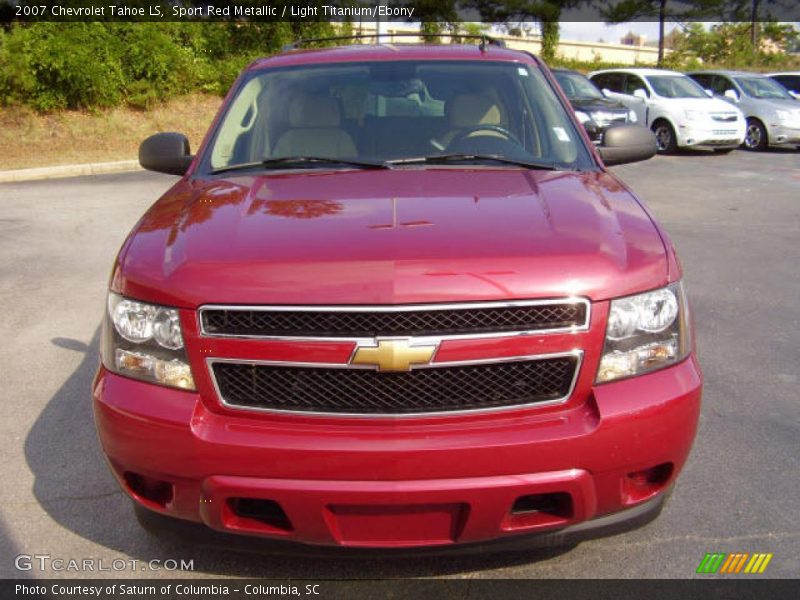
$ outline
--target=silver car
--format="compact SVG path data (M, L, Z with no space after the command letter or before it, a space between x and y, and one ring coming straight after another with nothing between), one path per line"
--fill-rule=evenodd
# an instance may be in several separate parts
M743 145L748 149L761 150L769 146L796 145L800 144L800 105L788 92L784 87L769 77L759 74L735 71L701 71L687 74L711 94L721 97L739 108L745 115L747 122L746 136Z

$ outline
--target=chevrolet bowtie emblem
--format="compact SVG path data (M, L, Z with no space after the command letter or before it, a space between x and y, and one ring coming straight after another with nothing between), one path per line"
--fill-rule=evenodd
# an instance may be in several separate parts
M351 360L350 365L361 365L377 367L379 371L389 371L400 372L409 371L414 364L429 364L437 348L437 344L413 346L405 339L394 339L390 340L379 340L376 346L358 346Z

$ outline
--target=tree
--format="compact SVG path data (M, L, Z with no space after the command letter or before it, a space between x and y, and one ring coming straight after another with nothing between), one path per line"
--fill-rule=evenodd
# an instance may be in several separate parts
M692 23L678 36L675 55L678 60L700 59L706 64L724 65L731 68L776 65L786 62L786 54L797 44L798 32L792 25L773 22L756 22L756 37L761 43L754 49L751 43L752 24L747 21L737 22L718 23L707 30L699 23Z
M559 19L563 10L581 5L588 0L465 0L464 4L478 10L483 21L507 23L534 20L541 24L542 44L541 56L544 60L549 62L555 58L559 39Z
M599 12L611 23L620 23L657 17L659 25L658 65L662 65L664 61L664 38L665 24L668 19L681 20L690 20L716 13L727 0L681 0L678 8L674 8L668 0L624 0L608 8L603 1Z

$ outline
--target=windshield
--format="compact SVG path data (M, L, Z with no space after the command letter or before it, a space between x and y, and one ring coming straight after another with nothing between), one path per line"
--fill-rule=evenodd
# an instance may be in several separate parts
M737 77L735 79L746 95L759 99L793 99L781 85L766 77Z
M571 99L580 98L586 98L590 99L597 98L603 98L602 94L592 82L587 78L579 74L560 71L555 71L553 74L567 97Z
M708 97L704 90L694 81L687 76L677 75L648 75L647 79L656 94L659 96L667 98L706 98Z
M204 158L204 168L213 172L264 168L355 168L379 165L442 165L445 161L401 161L448 154L447 165L465 163L512 167L512 161L561 168L592 168L591 158L566 111L538 69L511 62L480 61L389 61L308 65L266 70L246 75L227 108Z

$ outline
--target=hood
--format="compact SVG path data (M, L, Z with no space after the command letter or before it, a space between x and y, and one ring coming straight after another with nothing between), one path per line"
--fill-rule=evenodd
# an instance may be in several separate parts
M728 112L740 112L736 106L726 101L716 97L694 98L665 98L659 97L658 102L662 103L670 109L693 110L709 113Z
M122 252L113 283L116 290L139 299L190 308L206 303L272 304L382 304L585 296L597 300L641 291L667 283L666 249L658 231L639 203L613 175L600 172L561 172L496 169L409 168L390 171L298 171L212 180L181 181L151 208L135 228Z
M607 98L578 98L571 98L570 102L575 110L582 110L586 111L597 110L608 110L628 113L628 109L622 102Z
M756 107L761 110L767 109L774 112L779 110L788 111L795 113L800 113L800 103L796 100L792 98L781 99L779 98L765 99L747 98L752 107Z

